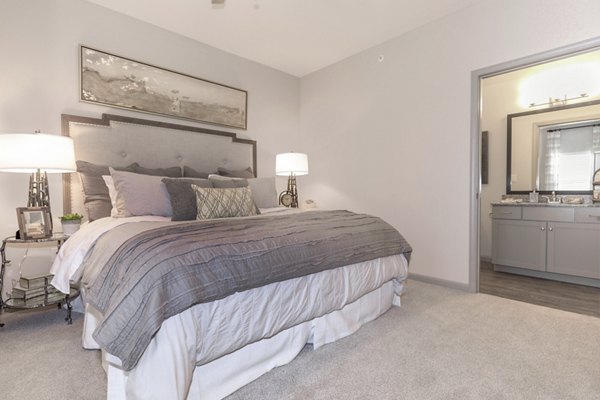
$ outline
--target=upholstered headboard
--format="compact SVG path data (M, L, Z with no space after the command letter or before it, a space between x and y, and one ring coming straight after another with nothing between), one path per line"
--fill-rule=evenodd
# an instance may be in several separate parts
M237 138L235 133L108 114L103 114L101 119L62 114L62 135L73 137L76 159L104 165L123 166L136 162L147 168L165 168L175 166L188 166L198 171L216 172L218 167L224 167L232 170L245 169L252 165L255 176L257 172L256 149L256 141ZM82 185L77 173L63 174L63 205L64 213L76 212L84 214Z

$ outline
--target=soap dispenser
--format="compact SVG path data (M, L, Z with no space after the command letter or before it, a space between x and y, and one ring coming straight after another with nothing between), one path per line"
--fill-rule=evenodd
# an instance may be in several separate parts
M529 202L532 203L536 203L540 200L539 199L538 193L534 190L530 193L529 194Z

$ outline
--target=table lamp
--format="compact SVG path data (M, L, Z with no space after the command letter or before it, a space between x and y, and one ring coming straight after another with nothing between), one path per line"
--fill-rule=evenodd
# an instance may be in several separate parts
M296 180L296 176L304 175L308 175L308 159L306 154L302 153L291 153L283 153L276 155L276 175L281 176L288 176L287 190L282 192L279 197L279 203L287 207L298 208L298 194Z
M76 168L73 140L69 137L36 132L32 134L28 133L14 133L0 134L0 171L8 172L31 173L29 184L29 191L27 207L47 207L50 213L50 205L49 190L47 173L62 173L75 172Z

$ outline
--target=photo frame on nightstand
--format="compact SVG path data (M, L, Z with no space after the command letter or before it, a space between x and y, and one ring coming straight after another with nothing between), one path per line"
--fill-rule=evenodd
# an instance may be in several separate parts
M16 209L20 235L20 238L25 240L30 239L41 239L50 237L52 233L49 209L48 207L20 207Z

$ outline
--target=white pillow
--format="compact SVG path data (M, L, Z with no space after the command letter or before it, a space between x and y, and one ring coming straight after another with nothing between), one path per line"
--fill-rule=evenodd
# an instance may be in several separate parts
M116 192L116 196L114 208L116 209L116 217L124 217L144 215L153 215L169 217L172 216L172 209L168 192L162 180L166 177L160 176L145 175L116 170L109 168Z
M110 201L112 206L111 213L110 217L117 217L116 201L117 193L116 188L115 188L112 176L108 175L102 175L102 179L103 179L108 189Z
M208 177L209 180L218 180L222 181L237 180L246 180L246 178L230 177L220 175L216 174L209 174Z

